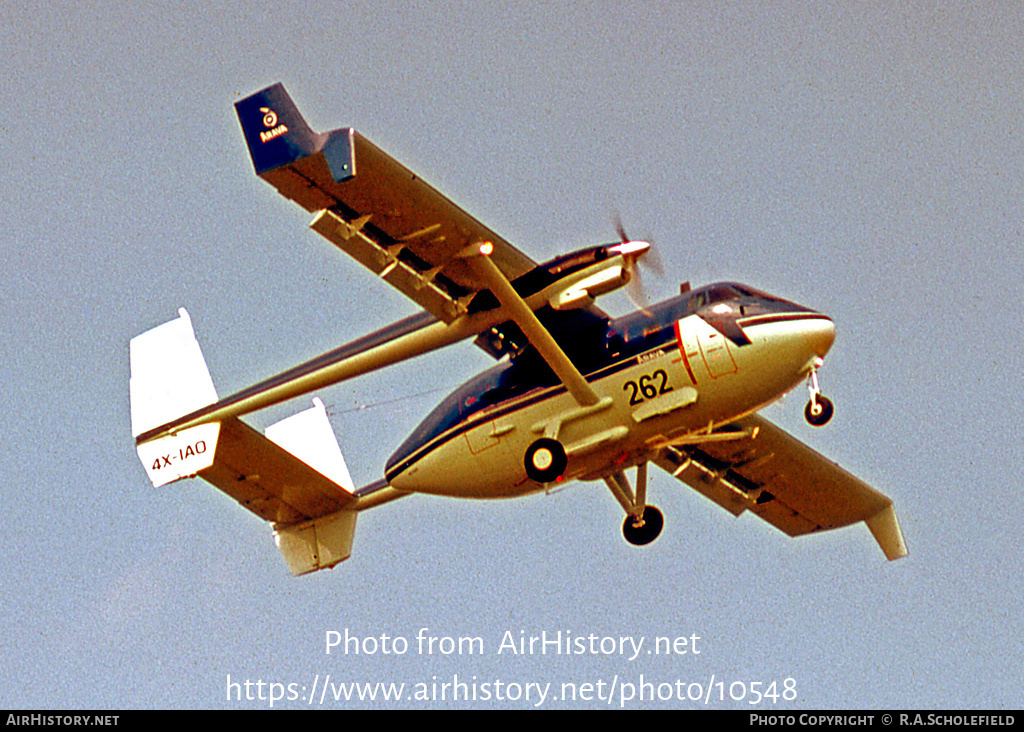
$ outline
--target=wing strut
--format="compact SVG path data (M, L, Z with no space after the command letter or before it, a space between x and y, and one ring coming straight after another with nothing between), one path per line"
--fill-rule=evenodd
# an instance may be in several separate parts
M566 387L569 392L581 406L593 406L601 399L575 366L490 257L492 246L486 241L469 254L475 269L501 304Z

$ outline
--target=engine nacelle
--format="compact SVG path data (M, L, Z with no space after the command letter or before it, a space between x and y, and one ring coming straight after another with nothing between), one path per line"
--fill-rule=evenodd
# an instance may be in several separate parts
M591 266L584 270L582 278L578 279L574 276L572 284L560 290L548 300L550 305L555 310L576 309L588 305L594 298L620 288L630 281L631 275L621 256L613 258Z

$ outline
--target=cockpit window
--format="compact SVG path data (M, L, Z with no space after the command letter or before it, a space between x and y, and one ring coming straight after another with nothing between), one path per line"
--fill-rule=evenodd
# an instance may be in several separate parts
M711 304L734 299L741 296L741 293L735 288L729 285L715 285L707 290L707 304Z
M745 285L733 285L733 286L741 296L754 298L771 302L780 302L787 303L789 302L781 298Z
M691 313L695 312L703 307L707 302L707 293L703 291L697 291L691 296L687 302L687 311Z

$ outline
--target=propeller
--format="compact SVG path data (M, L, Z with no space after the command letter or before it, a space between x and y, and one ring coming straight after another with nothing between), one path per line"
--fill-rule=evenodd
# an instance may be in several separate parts
M647 295L640 274L639 265L642 259L644 267L659 276L663 275L663 267L656 250L650 242L630 239L620 218L616 215L615 222L615 228L621 242L609 248L609 252L623 255L629 277L629 283L627 287L627 294L635 306L644 312L648 313L646 306L650 299Z

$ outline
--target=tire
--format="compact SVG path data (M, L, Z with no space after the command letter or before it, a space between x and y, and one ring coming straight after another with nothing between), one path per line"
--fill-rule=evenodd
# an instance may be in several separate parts
M525 453L524 464L528 477L535 482L543 484L554 482L565 473L567 465L567 457L564 449L558 441L550 438L541 438L533 443Z
M817 394L816 401L818 409L815 413L814 406L814 402L809 401L805 408L805 418L812 426L822 426L828 422L832 417L834 412L834 407L831 401L827 398Z
M647 505L643 514L643 526L635 527L633 516L627 516L623 525L623 535L628 542L634 545L641 546L651 543L659 536L664 524L664 519L660 510L653 506Z

